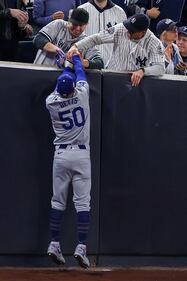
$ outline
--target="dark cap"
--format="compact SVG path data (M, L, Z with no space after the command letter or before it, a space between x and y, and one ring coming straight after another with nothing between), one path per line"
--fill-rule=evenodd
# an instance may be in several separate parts
M88 23L89 18L89 14L85 9L81 8L77 8L73 10L70 16L69 21L74 24L79 25L83 25Z
M175 22L170 19L166 18L167 19L163 19L159 21L156 27L156 31L158 36L159 36L165 31L170 31L172 30L180 24L177 22Z
M69 94L73 93L74 91L75 86L75 82L74 77L68 74L62 74L57 80L57 91L62 97L67 98Z
M181 34L187 36L187 26L182 26L178 28L178 34Z
M144 14L136 14L130 17L126 20L123 23L123 24L129 32L133 33L136 32L144 31L148 29L150 24L150 20L148 16Z

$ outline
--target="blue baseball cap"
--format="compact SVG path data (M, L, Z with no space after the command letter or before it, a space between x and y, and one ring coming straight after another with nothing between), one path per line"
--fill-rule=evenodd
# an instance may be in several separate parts
M156 31L158 36L159 36L165 31L172 31L175 27L176 29L179 24L178 22L174 22L174 21L168 18L164 19L163 19L159 21L156 27Z
M136 14L130 17L126 20L123 23L123 24L130 33L138 32L147 30L148 29L150 24L150 20L148 16L144 14Z
M71 75L67 74L62 74L57 80L57 91L60 95L64 97L68 97L68 95L74 92L75 84L75 80Z
M182 34L186 36L187 38L187 26L182 26L178 28L178 34Z

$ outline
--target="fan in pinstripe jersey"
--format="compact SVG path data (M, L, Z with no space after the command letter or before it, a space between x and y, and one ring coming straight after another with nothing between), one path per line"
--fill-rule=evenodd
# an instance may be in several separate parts
M70 49L68 53L68 57L71 58L72 54L78 49L81 53L92 46L108 43L113 43L113 49L111 58L108 64L108 69L114 70L125 71L132 73L131 78L132 86L137 86L140 82L144 75L161 75L165 72L164 59L164 51L163 46L160 40L148 29L150 22L149 18L144 14L138 14L129 18L122 23L101 32L97 34L92 35L78 42Z
M104 29L109 28L117 24L118 23L122 22L127 18L125 12L122 8L115 4L110 0L91 0L86 3L78 7L84 8L89 14L89 22L87 26L86 27L85 31L87 35L91 35L99 32ZM106 44L104 45L100 45L96 47L100 50L105 66L106 65L112 53L113 44Z

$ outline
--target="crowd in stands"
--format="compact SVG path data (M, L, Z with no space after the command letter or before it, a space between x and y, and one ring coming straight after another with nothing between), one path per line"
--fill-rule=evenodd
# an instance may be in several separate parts
M149 73L149 68L162 63L161 58L163 54L164 60L164 73L186 75L187 73L187 0L174 0L91 0L87 1L83 0L70 0L66 1L58 0L0 0L0 60L5 61L20 61L39 64L54 65L58 67L63 66L65 54L70 50L72 45L76 43L76 46L88 46L87 50L81 47L84 68L107 68L118 70L135 71L139 71L138 67L143 70L141 76ZM27 42L31 48L27 50L27 56L22 60L18 55L18 51L20 42ZM134 53L134 63L137 67L131 66ZM138 46L142 46L143 51L137 51ZM111 61L118 61L113 67ZM59 64L59 58L62 58L61 64ZM163 73L156 71L156 75ZM144 56L145 63L141 58ZM122 48L121 45L126 46ZM148 23L145 22L149 19Z

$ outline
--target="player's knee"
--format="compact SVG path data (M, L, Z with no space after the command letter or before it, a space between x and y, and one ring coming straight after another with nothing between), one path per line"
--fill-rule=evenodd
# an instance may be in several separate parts
M58 201L52 199L51 202L51 206L52 208L64 211L66 208L66 204L64 204Z

